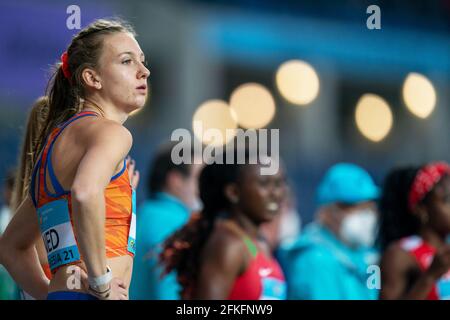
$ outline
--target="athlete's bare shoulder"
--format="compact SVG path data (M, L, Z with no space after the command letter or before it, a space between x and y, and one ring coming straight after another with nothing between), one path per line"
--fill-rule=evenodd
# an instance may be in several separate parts
M234 226L232 222L225 219L219 219L215 224L212 231L210 238L210 242L214 250L221 248L226 248L231 249L231 251L239 252L239 256L245 248L245 243L241 240L244 234L240 233L241 231Z
M205 257L208 257L208 261L219 266L223 270L229 270L233 275L234 271L239 275L246 266L246 260L245 255L241 254L246 250L244 243L238 234L229 228L225 226L225 224L218 221L213 228L211 235L205 245L203 253Z
M111 120L99 117L93 117L90 119L86 119L81 125L77 131L82 137L83 141L86 146L94 146L100 144L110 144L130 150L132 143L132 136L129 130L121 124Z

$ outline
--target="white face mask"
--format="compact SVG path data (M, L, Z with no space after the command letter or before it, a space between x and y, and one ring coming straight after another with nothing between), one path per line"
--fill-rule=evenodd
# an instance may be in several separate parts
M366 246L372 246L375 241L377 222L377 214L371 209L363 209L354 212L343 219L340 229L340 235L343 241L349 245L353 247Z
M296 238L300 232L301 228L301 218L299 214L294 210L290 210L281 216L279 227L279 242L289 241Z

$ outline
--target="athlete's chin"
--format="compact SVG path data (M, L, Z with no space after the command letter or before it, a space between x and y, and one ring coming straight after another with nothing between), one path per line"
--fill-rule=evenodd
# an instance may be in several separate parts
M264 222L269 222L273 220L279 213L278 210L265 210L263 216L262 215L262 220L264 220Z
M268 215L265 214L261 215L256 219L255 223L259 225L266 223L268 223L272 221L273 220L273 216L272 215Z
M139 109L144 107L147 101L147 95L143 96L136 97L135 103L136 109Z
M133 101L133 103L130 103L128 109L128 113L130 113L141 109L145 106L146 102L146 100L135 100L137 101Z

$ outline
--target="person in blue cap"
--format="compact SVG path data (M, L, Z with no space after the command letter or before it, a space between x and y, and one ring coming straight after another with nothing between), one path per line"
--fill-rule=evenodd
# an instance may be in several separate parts
M379 278L372 270L378 270L369 266L377 267L378 255L373 247L376 235L377 219L375 200L379 197L380 191L366 171L357 165L346 163L339 163L328 169L317 190L317 198L318 208L315 221L309 224L296 240L283 248L282 265L285 270L288 286L288 299L327 300L369 300L378 298Z

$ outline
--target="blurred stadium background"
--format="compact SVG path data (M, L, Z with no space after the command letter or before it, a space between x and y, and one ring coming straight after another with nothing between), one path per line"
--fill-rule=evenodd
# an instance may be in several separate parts
M240 95L253 97L249 106L252 115L249 126L280 129L280 152L292 181L303 222L311 221L315 205L315 188L323 172L336 161L350 161L366 167L379 184L392 166L403 164L418 164L432 160L450 160L450 0L383 1L345 0L336 1L320 0L239 0L71 1L42 1L3 0L0 4L0 71L0 180L16 161L27 112L36 98L43 94L49 74L49 66L58 60L75 31L66 29L67 7L73 4L80 6L82 27L101 17L120 16L133 24L138 34L138 39L149 61L151 73L151 97L145 109L132 116L126 124L135 137L131 154L136 160L143 179L138 194L138 202L146 196L147 167L157 146L164 141L168 141L173 130L180 128L192 129L193 116L198 107L215 99L230 103L238 88L248 90ZM376 3L381 9L381 30L370 30L366 27L367 7ZM239 86L249 83L260 84L256 86Z

